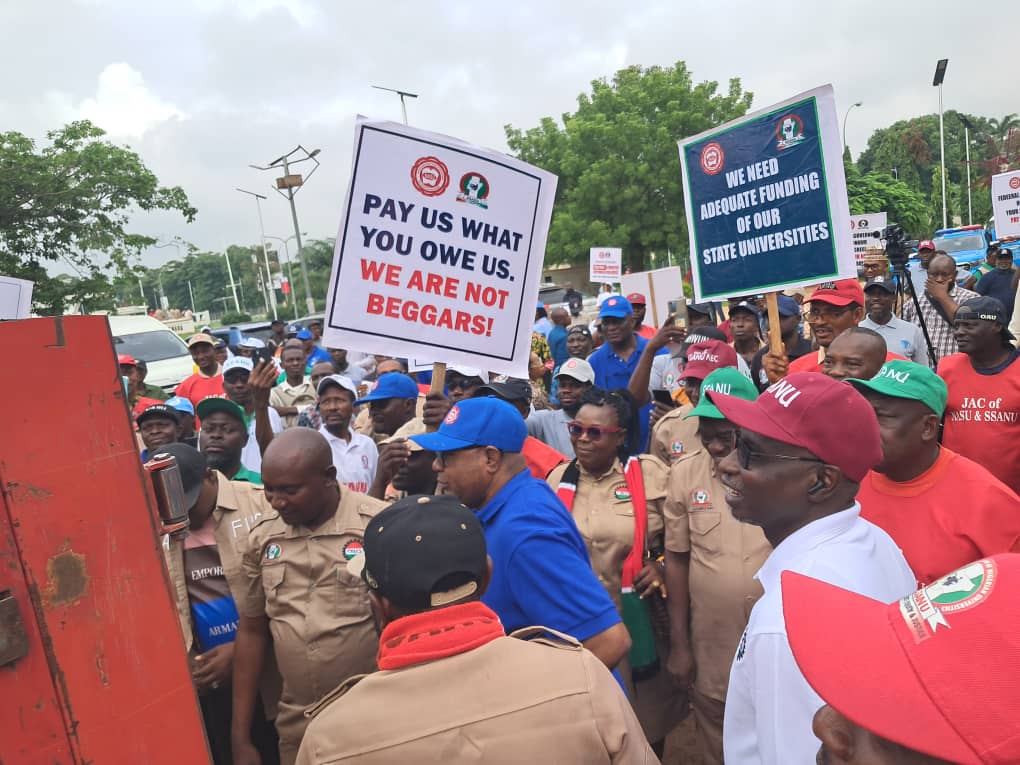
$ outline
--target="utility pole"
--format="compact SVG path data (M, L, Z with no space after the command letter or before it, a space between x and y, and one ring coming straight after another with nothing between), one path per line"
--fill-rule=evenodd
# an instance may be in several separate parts
M321 150L317 149L309 151L299 144L295 149L269 163L267 166L250 165L253 169L264 170L283 168L284 176L276 178L276 191L289 200L295 234L298 261L301 268L308 312L310 315L315 312L314 300L312 296L308 271L303 256L303 247L294 198L297 190L311 177L320 164L316 158ZM291 174L290 167L305 161L312 161L315 166L305 179L299 174ZM295 160L290 159L293 155L300 152L304 155Z
M228 276L235 306L236 313L241 313L240 301L239 303L236 287L233 276L229 256L228 248L225 248L224 254L226 261Z
M969 135L969 131L973 126L969 119L962 115L957 115L965 128L965 156L967 181L968 215L968 225L972 225L973 221L972 206L971 179L971 172L969 148L970 144Z
M941 59L937 63L932 85L938 88L939 100L940 157L941 171L941 186L943 221L943 228L948 228L946 189L946 173L945 162L944 129L943 100L942 87L947 66L949 59Z
M267 283L267 292L269 304L267 307L267 312L271 305L272 316L274 320L278 318L277 306L275 290L272 286L271 270L266 247L266 237L264 232L264 228L260 202L268 197L267 196L239 188L235 188L239 192L253 196L255 199L257 206L261 240L265 268L269 280Z
M397 89L374 85L373 88L382 90L398 94L400 99L403 121L406 126L408 124L408 120L406 106L405 97L412 98L417 98L419 95Z

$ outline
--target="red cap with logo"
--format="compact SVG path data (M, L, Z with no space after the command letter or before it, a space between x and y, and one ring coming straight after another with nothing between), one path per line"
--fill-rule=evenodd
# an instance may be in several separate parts
M934 250L936 249L933 241L929 240L923 240L919 242L917 250L918 249L919 253L922 250Z
M644 295L640 293L631 293L626 296L627 300L633 305L646 305L646 299Z
M883 458L877 418L869 402L849 384L814 372L793 373L770 386L754 402L715 392L708 392L709 399L725 417L739 427L772 439L804 448L826 463L838 467L849 479L858 482Z
M736 367L738 362L735 350L723 341L717 340L707 340L688 346L686 353L686 362L683 372L685 378L703 379L717 369L724 367Z
M786 630L792 652L804 677L825 702L854 723L883 738L927 755L963 765L1020 763L1020 705L1016 669L1020 648L1020 554L1003 554L974 562L889 605L788 570L782 573L782 597Z
M846 306L852 304L863 306L865 302L863 288L857 279L846 279L819 284L809 298L809 302L822 302L837 306Z

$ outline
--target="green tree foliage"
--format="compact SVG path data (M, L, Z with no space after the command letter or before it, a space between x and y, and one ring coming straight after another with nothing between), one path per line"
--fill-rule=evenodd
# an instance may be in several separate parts
M551 171L559 177L556 200L546 254L546 263L582 262L594 246L622 246L628 265L635 271L645 269L649 252L687 253L688 245L677 141L742 115L749 109L753 94L743 91L739 79L731 79L725 93L720 93L717 82L694 83L685 63L677 62L672 68L631 66L616 73L612 81L593 80L591 93L579 95L577 112L562 114L562 126L551 117L544 118L537 127L522 130L506 125L508 147L518 158Z
M887 173L874 172L863 174L855 167L851 165L846 167L846 176L849 205L851 214L858 215L884 211L888 213L888 221L901 224L911 237L917 238L926 236L930 233L932 225L929 202L926 196L915 191L902 180L897 180Z
M135 152L102 139L106 132L87 121L77 121L47 134L48 145L38 149L34 141L17 132L0 133L0 273L36 281L34 296L37 311L58 314L71 304L106 308L113 298L113 288L103 273L109 267L125 272L142 249L156 243L152 238L128 232L128 218L138 210L177 210L190 222L196 213L181 187L164 188ZM50 277L45 266L61 260L79 275L76 279Z

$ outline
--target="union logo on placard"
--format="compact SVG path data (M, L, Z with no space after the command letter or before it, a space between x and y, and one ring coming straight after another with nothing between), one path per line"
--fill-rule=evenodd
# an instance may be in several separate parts
M450 179L448 168L441 160L433 156L427 156L418 159L412 167L410 172L412 183L416 190L426 196L432 197L441 195L448 187Z
M479 207L483 209L487 209L488 205L486 201L490 191L490 186L485 176L475 172L470 172L463 175L460 180L459 186L460 192L457 196L457 202L465 202Z
M709 175L714 175L719 173L722 169L724 164L725 156L724 152L720 144L716 142L712 142L703 147L701 154L700 161L701 166L704 172Z
M1009 183L1010 188L1015 189L1020 189L1020 176L1017 176L1010 178Z
M780 119L776 124L777 149L782 150L796 145L805 140L802 118L795 114L788 114Z

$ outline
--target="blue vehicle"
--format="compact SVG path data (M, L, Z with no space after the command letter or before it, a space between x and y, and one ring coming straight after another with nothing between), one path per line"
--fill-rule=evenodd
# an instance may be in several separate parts
M994 216L989 219L985 227L986 235L989 239L1000 246L1000 248L1008 249L1012 252L1015 265L1020 266L1020 237L1010 237L1000 241L997 238L995 229Z
M969 277L972 270L985 261L988 245L990 241L987 237L983 226L978 224L941 230L936 231L933 240L936 250L943 250L955 259L958 265L957 282L962 283Z

